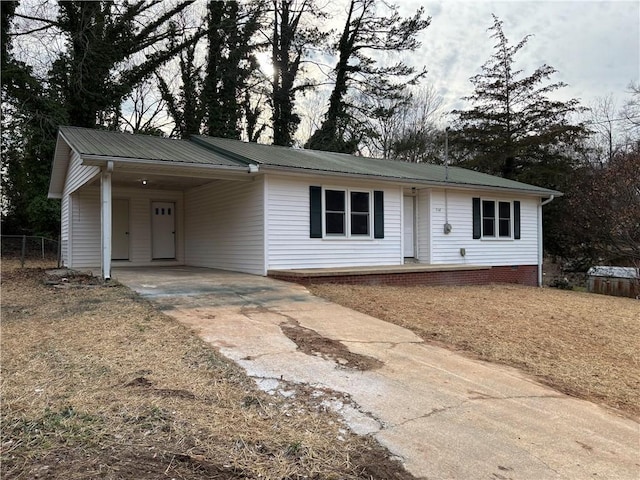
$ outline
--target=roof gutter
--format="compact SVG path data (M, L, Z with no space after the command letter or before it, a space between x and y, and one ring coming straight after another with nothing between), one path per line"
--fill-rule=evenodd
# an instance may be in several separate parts
M540 206L542 206L546 205L550 203L554 200L555 196L553 193L549 198L545 200L540 203Z

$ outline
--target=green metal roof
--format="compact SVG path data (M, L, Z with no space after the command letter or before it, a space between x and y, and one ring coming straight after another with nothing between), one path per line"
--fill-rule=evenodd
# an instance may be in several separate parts
M193 141L222 154L229 154L238 161L260 165L296 169L304 171L356 175L366 177L381 177L409 182L432 183L484 187L523 191L544 195L559 195L560 192L462 168L424 163L412 163L329 152L256 144L228 139L200 136L193 136Z
M211 150L204 149L187 140L179 140L147 135L135 135L126 133L84 128L62 126L59 130L70 146L80 154L85 155L152 160L182 163L227 166L239 166L238 162L234 161Z
M328 152L267 145L197 135L188 140L180 140L151 136L75 127L60 127L60 133L73 149L82 155L129 159L138 159L192 165L231 167L245 167L250 164L268 167L289 169L309 174L318 173L350 175L410 183L431 184L498 189L526 192L540 196L560 195L560 192L457 167L448 167L424 163L411 163Z

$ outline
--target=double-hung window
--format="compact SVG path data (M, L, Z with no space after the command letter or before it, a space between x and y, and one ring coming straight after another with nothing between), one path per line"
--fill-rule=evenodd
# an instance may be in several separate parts
M346 192L343 190L325 190L325 233L328 235L346 235Z
M502 201L498 203L498 236L503 238L506 237L511 237L511 203Z
M370 196L369 192L350 191L350 205L351 209L350 213L351 217L351 235L361 235L370 236Z
M367 191L368 190L314 186L309 186L309 238L365 238L384 239L384 191L380 190Z
M520 239L520 202L490 200L474 198L474 233L473 238L494 239Z
M495 237L495 202L491 201L483 200L482 205L482 233L483 237Z
M344 236L348 237L361 236L370 237L371 227L371 197L370 192L349 190L324 189L324 201L325 235L329 237L332 236Z

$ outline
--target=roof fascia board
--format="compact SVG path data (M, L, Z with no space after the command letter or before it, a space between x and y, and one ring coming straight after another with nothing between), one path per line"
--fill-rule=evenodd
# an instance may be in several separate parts
M81 156L81 154L73 145L67 138L62 130L59 130L59 135L66 143L71 150L79 156Z
M69 151L73 149L67 139L59 132L56 142L56 146L54 152L54 157L51 168L49 187L47 197L51 199L61 199L63 195L68 167L70 160L69 152L62 153L63 143Z
M137 164L146 166L151 165L161 167L167 167L171 169L181 168L186 169L191 169L203 171L219 170L229 172L248 173L247 166L241 166L216 165L186 162L177 162L162 160L131 158L84 154L80 156L84 165L105 166L108 161L111 161L125 165L135 165Z
M463 183L442 182L389 177L373 175L334 172L317 170L294 168L296 167L281 167L261 164L261 171L265 173L272 172L292 176L312 176L345 177L363 180L369 180L376 181L398 185L405 187L414 187L421 184L424 188L431 188L435 187L465 190L499 191L537 197L547 197L551 195L562 196L561 192L546 189L542 191L495 186Z

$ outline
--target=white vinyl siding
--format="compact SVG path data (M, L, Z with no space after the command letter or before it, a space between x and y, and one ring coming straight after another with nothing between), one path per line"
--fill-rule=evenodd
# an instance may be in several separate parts
M94 179L100 172L99 167L82 165L80 157L76 152L69 149L70 155L70 160L68 165L62 194L61 207L61 256L62 264L66 266L72 266L73 263L70 238L72 234L71 217L72 219L72 201L70 196L81 187ZM93 265L99 265L99 258L97 263ZM84 239L81 243L83 245Z
M267 184L268 188L267 223L266 236L268 257L267 262L267 269L286 269L386 265L398 265L403 263L401 211L402 207L402 191L400 187L383 185L342 178L295 177L275 176L269 175ZM384 190L384 238L363 237L310 238L310 186L319 186L329 189L367 191Z
M68 195L64 195L61 201L61 223L60 240L61 244L60 248L61 258L61 262L63 266L69 266L70 254L69 250L70 226L70 209L71 197Z
M264 223L263 182L259 180L252 182L239 182L219 180L206 185L189 190L185 194L185 209L186 265L198 266L265 275L263 240Z
M150 190L139 188L124 189L115 187L113 191L113 198L129 199L130 216L129 245L130 256L128 261L113 261L111 266L116 267L120 265L135 266L164 265L175 265L183 262L183 238L182 193L177 191ZM88 187L78 191L71 196L71 226L72 238L70 244L71 257L70 268L99 268L101 255L100 238L101 232L100 217L100 189L95 187ZM151 201L167 201L176 203L176 260L170 261L152 261L151 254L151 236L150 232L151 216Z
M70 241L70 250L71 254L70 267L76 269L95 268L99 269L100 263L100 238L101 232L100 217L100 197L99 190L95 188L83 189L73 194L71 202L71 229L72 235Z
M431 198L431 210L432 247L431 264L464 264L501 266L516 265L534 265L538 264L537 198L511 195L497 195L493 193L488 197L486 192L467 192L448 190L448 219L452 227L452 232L445 236L443 229L445 221L445 211L444 190L433 188ZM473 220L472 197L491 198L496 201L512 202L518 199L521 203L521 239L506 238L472 239ZM466 249L464 258L460 253L461 248Z
M83 165L79 156L77 153L72 151L64 188L63 195L71 194L81 187L95 178L100 172L100 167Z

